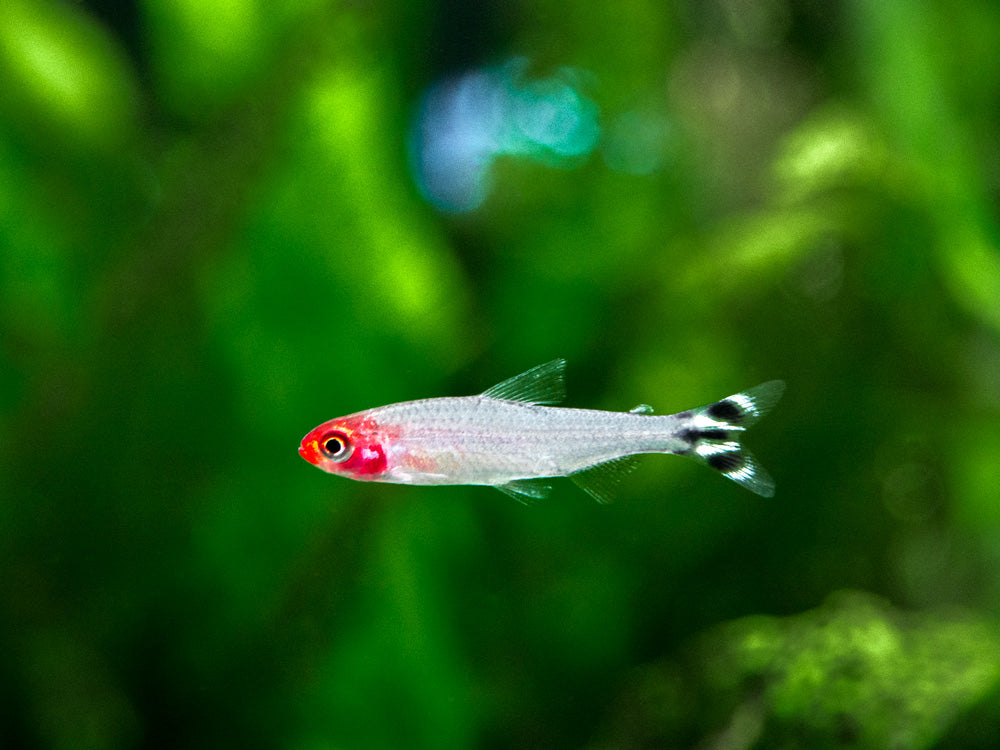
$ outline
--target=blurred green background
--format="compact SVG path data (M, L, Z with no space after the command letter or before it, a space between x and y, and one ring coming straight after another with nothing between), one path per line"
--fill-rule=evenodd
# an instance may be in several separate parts
M0 18L0 746L61 748L816 747L996 747L1000 741L1000 69L1000 5L983 0L947 3L750 0L495 3L197 0L1 0ZM748 441L778 483L776 497L764 501L690 461L646 456L613 506L599 506L565 480L548 500L527 509L489 488L370 485L324 475L296 455L299 438L326 418L409 398L471 394L555 356L568 358L569 406L678 412L777 376L788 380L787 396Z

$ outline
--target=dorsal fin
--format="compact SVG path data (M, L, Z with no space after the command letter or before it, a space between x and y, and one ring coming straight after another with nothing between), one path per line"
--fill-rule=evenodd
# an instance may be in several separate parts
M565 397L564 371L565 373L565 359L558 359L535 367L523 373L508 379L488 389L481 394L483 397L534 404L552 404L561 402Z

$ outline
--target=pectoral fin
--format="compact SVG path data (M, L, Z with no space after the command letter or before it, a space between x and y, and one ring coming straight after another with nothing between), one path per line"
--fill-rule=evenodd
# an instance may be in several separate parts
M495 485L497 489L518 501L525 504L531 504L532 501L546 498L552 490L551 485L544 479L531 478L510 481L502 485Z

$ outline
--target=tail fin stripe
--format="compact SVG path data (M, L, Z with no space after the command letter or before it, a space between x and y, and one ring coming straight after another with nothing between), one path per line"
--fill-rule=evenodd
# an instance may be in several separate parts
M742 433L768 412L779 400L786 385L781 381L770 381L763 384L697 409L676 416L680 417L691 416L688 426L679 433L691 447L686 453L751 491L766 497L773 496L775 483L763 468L739 442Z
M707 462L710 467L728 476L737 472L744 467L745 460L740 449L715 453L707 457Z

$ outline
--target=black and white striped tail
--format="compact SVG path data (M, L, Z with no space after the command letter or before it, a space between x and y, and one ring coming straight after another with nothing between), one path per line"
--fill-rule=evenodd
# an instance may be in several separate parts
M777 403L786 388L783 380L773 380L691 411L689 425L681 429L680 436L691 444L685 453L755 493L767 497L773 496L775 485L771 477L740 442L744 431L755 423Z

